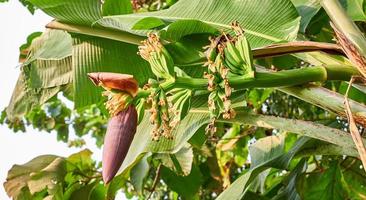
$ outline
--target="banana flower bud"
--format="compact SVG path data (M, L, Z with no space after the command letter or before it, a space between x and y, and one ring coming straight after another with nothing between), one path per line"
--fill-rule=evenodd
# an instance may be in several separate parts
M131 104L132 100L136 95L138 90L138 82L130 75L111 73L105 73L101 72L99 73L89 73L88 75L95 85L101 86L107 90L104 95L107 95L109 100L106 104L106 106L109 110L112 116L108 124L107 131L104 140L102 163L102 171L103 181L107 184L112 180L117 173L127 154L137 128L138 115L135 106Z
M125 158L128 152L130 146L135 134L137 125L137 112L134 106L130 105L128 108L120 112L115 116L111 118L108 124L107 131L104 141L102 161L102 170L103 180L106 184L110 182L117 173Z
M88 73L88 76L95 85L104 87L105 89L109 90L114 89L116 90L128 92L131 96L135 97L138 91L138 82L134 79L132 75L115 73L107 72L95 72L93 73Z
M128 106L132 102L133 98L137 95L138 89L138 82L134 79L132 75L114 73L106 72L97 72L93 73L89 73L88 75L91 80L95 85L103 87L106 91L102 94L108 97L108 101L106 102L106 106L112 116L117 114Z

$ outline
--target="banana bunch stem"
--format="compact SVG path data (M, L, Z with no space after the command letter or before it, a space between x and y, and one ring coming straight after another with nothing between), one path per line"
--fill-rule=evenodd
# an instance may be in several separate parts
M353 66L326 65L328 66L319 66L296 69L280 71L278 72L256 72L256 78L250 78L237 76L229 78L228 81L231 87L236 91L251 88L263 88L286 87L304 84L311 82L323 82L329 80L339 80L348 81L352 76L360 74ZM162 83L160 86L166 91L176 88L182 88L201 91L207 91L208 80L203 78L195 78L177 77ZM150 94L150 90L139 90L137 97L145 97Z

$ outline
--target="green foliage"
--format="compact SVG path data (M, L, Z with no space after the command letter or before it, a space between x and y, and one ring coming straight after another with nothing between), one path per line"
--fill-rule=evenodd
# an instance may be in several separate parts
M366 11L365 1L363 0L353 0L355 1L349 0L342 0L341 2L347 13L353 21L364 21L366 20L365 9Z
M299 186L302 193L302 199L344 199L347 197L347 193L343 185L344 180L343 179L341 170L336 162L330 163L330 167L323 172L311 174L309 176L303 177L303 183ZM313 187L316 183L317 187Z
M32 195L41 192L45 189L49 196L52 196L48 198L58 198L53 195L57 195L58 187L62 187L60 184L65 173L65 160L57 156L45 155L33 159L27 163L23 165L16 165L9 171L6 184L4 182L4 186L9 195L15 198L16 200L18 196L28 195L26 194L29 193Z
M86 73L102 71L123 73L128 74L132 74L142 86L152 74L148 64L137 55L137 46L111 40L87 36L78 36L74 38L73 59L73 72L75 93L74 98L75 107L80 108L94 103L98 103L101 99L101 90L95 88L95 86L89 80Z
M106 186L101 181L101 165L92 160L90 150L84 150L66 158L52 155L40 156L23 165L14 165L9 172L4 186L9 196L15 199L114 199L121 190L128 198L183 199L361 199L365 197L366 177L351 136L347 133L348 124L344 119L343 95L348 85L345 80L358 72L345 55L333 55L328 52L307 52L302 48L290 55L260 58L250 57L251 50L279 42L283 43L296 40L309 40L333 43L333 34L328 15L317 1L291 0L241 0L185 0L173 1L137 0L107 0L103 2L94 0L30 0L24 2L33 13L35 6L56 19L44 33L32 33L20 48L22 65L21 72L10 103L0 116L0 123L5 123L16 132L25 131L27 126L43 131L56 132L58 141L69 142L69 146L83 146L83 135L89 134L96 139L97 146L102 146L109 116L108 112L103 104L107 99L101 96L102 90L94 86L86 75L90 72L113 72L131 74L138 81L140 89L133 102L137 104L140 122L130 148L117 176ZM254 61L253 77L244 77L230 72L236 65L229 69L230 76L223 75L225 68L217 72L221 82L214 82L218 94L226 93L216 98L222 102L224 98L236 112L236 116L231 119L215 118L216 133L207 132L206 126L214 124L207 107L209 96L207 74L211 56L227 58L230 52L222 49L235 42L240 37L248 40L252 49L247 44L245 55L241 51L238 55L243 65L251 66ZM151 31L160 37L164 52L170 54L169 80L154 75L149 64L137 54L140 42ZM177 120L171 131L173 139L161 137L156 142L150 133L156 128L151 123L151 102L149 98L153 89L167 96L171 115ZM363 132L366 117L365 88L356 84L350 93L352 111ZM365 1L342 0L344 9L363 31L365 16ZM245 36L233 37L230 23L237 21L243 27ZM277 71L293 70L303 77L290 79ZM263 74L266 80L260 88L240 85L240 81L255 83L262 80ZM309 68L322 70L321 79L316 79L308 74ZM218 39L212 54L208 54L209 37ZM226 81L234 81L235 88L229 92L222 87ZM76 140L69 141L70 132L75 132ZM66 105L64 101L72 100L74 108Z
M127 0L108 0L106 1L105 1L102 7L102 10L103 16L115 15L128 14L133 12L132 8L131 1Z
M101 146L103 143L103 138L105 133L107 120L106 115L102 113L102 110L96 105L74 111L70 110L61 100L54 98L40 106L36 106L24 116L23 120L17 120L13 121L7 114L6 109L2 113L0 123L7 123L9 128L16 132L20 131L25 132L26 130L26 125L31 126L36 130L49 132L56 131L57 135L57 140L67 142L72 146L83 146L83 140L69 141L68 139L71 126L77 137L80 137L89 134L96 139L97 146Z
M344 161L340 163L341 170L342 169L343 169L341 174L342 174L344 180L342 183L343 190L347 190L350 198L357 199L362 199L366 193L365 188L364 190L365 185L365 181L364 177L363 172L361 168L361 163L358 161L352 161L349 159L345 159Z
M192 199L199 190L201 183L202 179L202 175L199 173L201 173L197 167L198 166L193 166L190 174L186 176L180 176L176 174L172 171L165 167L162 168L161 173L163 181L168 185L168 187L175 191L179 194L184 198L188 199Z
M240 177L227 189L219 195L218 199L241 199L244 195L248 189L248 185L252 182L254 178L262 172L270 167L273 167L281 169L286 169L288 166L292 158L302 147L306 143L307 139L306 138L298 141L291 150L287 153L284 152L284 140L283 136L271 136L262 139L258 141L250 147L250 151L251 158L256 160L252 161L253 165L251 167L244 175Z
M26 43L20 46L19 49L20 53L19 60L22 61L27 58L29 51L29 49L32 43L33 39L34 39L42 35L42 32L35 32L31 34L27 37L26 42Z
M87 149L66 158L52 155L44 155L35 158L23 165L14 165L8 174L7 180L4 184L5 189L9 195L15 199L53 199L57 200L62 199L104 199L104 191L99 188L100 174L95 172L95 163L91 159L91 152ZM92 192L95 196L91 196Z
M151 24L151 21L146 19L146 16L155 21L157 17L163 21L190 20L179 24L184 25L186 33L211 33L212 29L208 25L227 31L230 27L228 26L234 19L243 25L249 40L253 48L263 46L271 43L275 41L288 40L295 40L299 23L299 19L295 9L289 0L266 1L266 6L261 6L259 1L251 1L249 0L241 2L228 0L217 0L211 1L207 0L203 1L186 0L180 1L170 8L166 10L152 13L148 13L129 15L123 15L106 17L98 21L102 26L127 31L137 23L141 26L144 18L144 23ZM260 21L261 26L254 25ZM196 22L198 20L206 24ZM280 11L281 15L276 14ZM178 28L183 26L176 25ZM169 31L170 24L167 28ZM160 26L162 24L156 23Z
M101 8L101 2L99 1L90 0L84 1L80 0L74 1L62 1L60 0L54 1L31 0L27 1L31 3L40 9L44 12L57 19L61 21L79 24L90 24L102 17ZM114 1L110 0L108 1Z
M131 182L133 185L136 191L140 194L142 194L143 190L144 182L145 177L147 176L150 169L150 167L148 161L149 154L145 154L143 158L131 169Z
M320 9L321 8L320 3L319 1L313 0L307 1L309 0L292 0L292 2L296 7L301 17L300 26L300 31L304 33L307 27L312 19Z
M21 2L24 7L26 7L31 14L34 14L35 10L37 9L30 1L26 0L19 0L19 2Z

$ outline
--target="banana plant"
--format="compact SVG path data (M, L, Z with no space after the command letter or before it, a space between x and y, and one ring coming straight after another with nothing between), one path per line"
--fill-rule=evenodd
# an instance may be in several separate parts
M41 130L57 130L61 140L68 141L68 131L71 126L78 136L91 134L104 149L101 166L91 161L87 165L76 158L90 160L90 153L86 150L66 158L55 156L41 156L22 166L15 165L9 172L4 188L13 199L31 198L68 199L113 199L121 188L126 196L147 199L316 199L362 199L366 194L362 186L366 185L364 167L360 161L365 156L360 149L365 139L359 135L358 143L354 144L354 135L347 133L351 127L364 131L366 119L366 95L362 77L350 87L347 81L364 75L364 56L365 42L363 24L364 9L353 9L364 5L363 1L342 1L342 5L336 0L307 1L303 0L201 0L158 1L150 0L63 0L28 0L29 4L53 17L43 33L30 35L28 44L22 46L23 56L19 79L8 107L3 111L0 122L6 122L14 131L25 130L25 124L31 124ZM73 102L74 108L67 108L59 99L61 93ZM45 123L52 120L63 129ZM324 189L332 191L324 195L320 193ZM37 189L35 181L43 182ZM356 123L346 123L351 117ZM83 142L69 141L75 145ZM26 174L18 172L29 169ZM346 97L349 104L343 104ZM60 184L54 183L52 177Z

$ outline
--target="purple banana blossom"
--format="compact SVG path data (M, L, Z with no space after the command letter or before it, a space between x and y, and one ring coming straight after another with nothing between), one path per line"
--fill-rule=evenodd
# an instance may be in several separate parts
M136 131L138 116L135 106L131 103L131 99L136 96L138 89L138 82L134 79L132 75L112 73L108 72L96 72L87 74L94 84L98 86L102 86L107 90L106 93L109 99L106 105L111 114L111 118L108 124L107 131L104 141L102 164L102 169L103 181L107 184L114 178L123 162L128 152ZM108 92L111 88L120 92Z
M105 137L103 150L102 169L103 180L106 184L111 181L118 171L124 160L127 154L135 133L137 125L137 112L134 106L130 105L128 108L120 112L115 116L111 118L108 124L107 132Z

